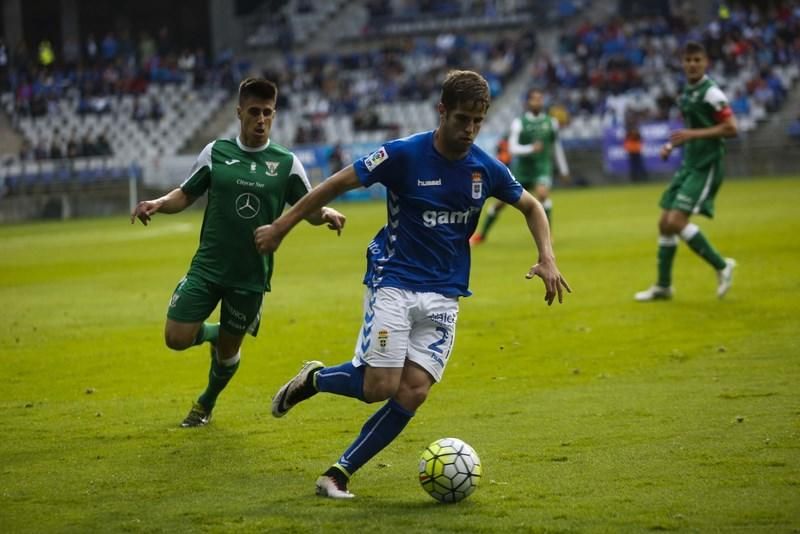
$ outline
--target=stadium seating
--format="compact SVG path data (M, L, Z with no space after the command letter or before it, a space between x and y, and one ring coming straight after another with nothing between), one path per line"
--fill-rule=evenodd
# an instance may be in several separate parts
M286 53L278 62L267 67L267 76L277 78L285 98L273 127L273 137L281 143L294 146L306 143L367 143L435 127L436 115L433 110L444 74L451 68L470 68L481 71L489 80L495 97L501 94L505 85L535 49L535 39L521 28L502 32L471 36L448 34L416 38L411 42L394 39L378 40L374 47L343 47L343 51L316 53ZM232 119L223 135L234 135L238 129L238 122ZM305 136L305 129L316 131L317 135Z
M82 157L54 161L46 159L26 163L21 167L11 165L0 169L0 178L11 177L11 192L39 190L46 186L53 188L60 183L72 179L83 185L105 180L126 179L140 171L141 163L152 158L175 155L185 143L209 118L217 110L227 93L221 89L209 89L202 92L195 91L189 83L177 84L150 84L143 95L125 94L109 98L109 112L102 114L78 114L78 95L67 96L51 103L50 113L43 117L16 117L16 126L32 146L48 147L55 143L62 145L61 153L66 154L64 146L68 139L79 140L105 138L113 153L100 156ZM139 121L131 119L136 99L143 100L152 99L160 103L163 111L159 119L149 118ZM56 169L60 170L60 182L52 180ZM57 115L59 119L55 128L53 119L49 115Z
M290 0L278 14L271 13L267 16L267 20L258 26L248 37L246 41L249 46L255 48L295 43L303 43L315 39L319 30L333 15L341 10L348 3L343 0L332 0L324 2L315 2Z
M525 91L533 85L545 89L552 112L559 118L567 147L597 145L607 127L624 122L631 112L641 119L667 119L677 117L675 102L683 81L677 50L687 38L705 40L714 61L711 74L729 95L742 132L751 131L780 108L787 93L800 76L799 10L778 12L771 18L735 8L699 27L692 27L677 14L669 20L656 17L627 17L587 22L580 18L589 0L547 1L536 5L516 0L488 2L447 2L373 0L318 2L285 0L277 11L264 14L264 22L245 40L255 48L271 48L270 62L262 65L264 75L277 81L282 95L271 137L285 146L368 143L435 127L439 83L449 68L470 68L482 72L490 82L494 102L482 134L499 138L522 109ZM0 95L0 102L35 153L46 152L54 142L62 155L68 152L68 140L106 138L114 153L100 157L104 164L73 159L68 163L18 162L0 167L0 177L17 189L55 187L74 176L86 184L100 176L125 177L144 160L177 154L195 132L202 128L234 88L243 71L232 68L224 76L216 73L200 84L165 68L159 77L151 69L139 92L100 94L97 100L83 99L77 87L69 85L69 76L55 76L55 84L67 84L46 94L44 106L22 106L11 92ZM576 17L559 19L562 30L544 25L536 37L528 32L532 15L549 22L561 12ZM218 134L230 137L238 132L238 122L234 119ZM276 41L277 29L289 31L292 47ZM141 112L153 102L160 104L157 118ZM58 116L56 132L52 116Z
M529 75L529 84L544 86L552 103L562 104L571 118L564 126L563 137L567 142L599 137L604 127L614 124L622 124L630 111L644 118L672 118L678 116L675 104L682 82L679 52L680 44L689 38L705 42L712 60L711 75L731 99L739 99L734 106L741 132L750 131L780 107L787 92L800 77L800 51L797 44L800 25L800 10L782 12L775 20L759 15L755 8L726 10L702 27L690 27L679 16L668 20L656 17L613 18L599 24L584 23L560 36L558 54L536 65Z

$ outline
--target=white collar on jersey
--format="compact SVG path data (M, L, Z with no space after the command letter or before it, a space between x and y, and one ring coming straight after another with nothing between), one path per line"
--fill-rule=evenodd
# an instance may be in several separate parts
M530 119L534 119L540 117L544 115L544 110L540 111L541 112L534 114L532 111L528 110L524 114Z
M698 81L693 84L689 83L690 84L687 84L690 89L696 88L697 87L707 79L708 79L708 75L704 74Z
M270 143L270 139L267 139L267 142L263 146L257 147L250 147L243 144L239 136L237 136L236 139L237 144L240 149L247 152L259 152L264 150L268 147Z

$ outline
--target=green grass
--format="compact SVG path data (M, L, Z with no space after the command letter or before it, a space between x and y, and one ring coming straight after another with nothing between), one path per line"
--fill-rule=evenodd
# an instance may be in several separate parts
M211 426L187 431L176 427L206 382L208 351L203 347L176 354L162 345L165 307L196 246L200 213L158 216L150 228L131 227L125 217L0 227L0 532L342 531L347 532L633 532L669 530L692 532L800 532L800 267L800 183L795 179L759 179L727 182L718 199L718 219L697 221L714 245L739 261L734 287L724 302L715 299L715 273L681 244L675 264L676 298L668 303L636 304L631 295L653 282L655 271L657 200L663 185L556 191L555 234L559 266L575 290L562 305L545 306L541 281L523 279L536 254L518 213L506 211L487 244L473 251L472 297L462 300L456 349L445 376L401 437L359 472L350 486L358 498L337 503L313 496L313 479L338 457L376 407L322 394L278 421L269 415L270 395L310 357L336 364L350 358L360 322L364 247L385 218L382 204L342 204L350 220L342 238L304 224L279 250L273 293L266 296L261 335L246 340L241 370L221 398ZM416 479L417 458L425 444L444 436L460 437L475 447L484 464L484 480L474 495L456 506L439 505L423 493Z

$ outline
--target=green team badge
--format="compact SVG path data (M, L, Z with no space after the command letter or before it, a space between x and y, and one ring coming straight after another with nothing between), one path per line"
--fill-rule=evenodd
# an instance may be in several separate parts
M279 162L269 161L265 161L266 169L265 174L269 176L277 176L277 169L279 165Z

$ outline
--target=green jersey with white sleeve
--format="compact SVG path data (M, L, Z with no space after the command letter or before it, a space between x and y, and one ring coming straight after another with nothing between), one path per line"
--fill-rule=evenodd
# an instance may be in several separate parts
M226 287L260 292L269 291L274 265L273 254L263 255L257 251L254 241L254 230L261 225L270 224L281 214L286 204L294 204L311 189L304 167L296 155L286 148L268 140L264 146L255 148L244 146L238 137L234 139L218 139L208 144L199 155L190 175L181 186L185 194L198 198L208 191L208 201L203 220L199 246L192 260L190 270L203 278Z
M712 79L705 75L696 83L685 87L679 99L679 106L686 128L694 129L707 128L714 126L730 116L732 112L725 95ZM685 143L684 149L683 166L690 168L704 168L722 159L725 153L725 140L720 137L711 138L693 139Z
M547 113L542 112L535 114L528 110L521 117L515 118L511 125L509 140L509 148L513 158L512 169L515 176L526 188L538 182L546 182L547 186L552 186L553 166L553 159L554 155L561 175L569 174L562 146L558 136L558 123L556 119ZM541 145L538 151L534 151L534 145L537 141Z

